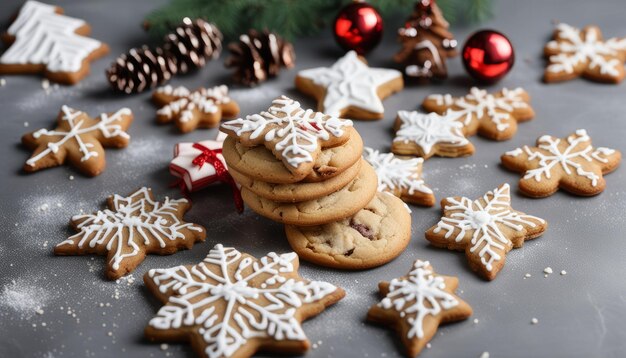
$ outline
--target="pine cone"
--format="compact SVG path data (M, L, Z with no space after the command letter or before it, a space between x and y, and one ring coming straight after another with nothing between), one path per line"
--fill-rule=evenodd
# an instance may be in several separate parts
M165 37L165 42L163 49L166 53L174 58L178 69L178 73L184 74L191 70L205 66L207 61L218 57L222 48L222 34L216 26L201 19L192 20L184 17L182 25L178 26L174 31Z
M276 77L282 67L290 68L294 66L295 58L295 53L292 45L277 35L266 30L261 33L251 29L247 34L241 35L238 42L231 43L228 47L231 53L230 57L226 59L225 66L229 68L235 68L235 72L233 76L234 81L249 86L253 86L269 78Z
M137 93L149 88L153 88L169 80L173 75L177 73L176 63L159 48L152 50L146 46L139 48L133 48L129 52L118 57L106 72L107 77L112 87L119 91L127 93Z

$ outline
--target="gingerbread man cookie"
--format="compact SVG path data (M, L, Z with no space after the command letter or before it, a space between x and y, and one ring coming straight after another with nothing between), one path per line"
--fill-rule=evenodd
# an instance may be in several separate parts
M78 255L91 254L106 255L108 261L106 275L111 280L117 279L133 271L144 259L147 254L157 254L161 255L172 254L183 248L190 249L194 243L204 241L206 236L205 229L200 225L184 222L182 217L191 206L186 199L173 200L166 197L163 202L155 202L151 189L143 187L127 197L116 195L110 196L107 200L108 209L91 214L72 216L71 225L78 233L57 245L54 250L55 255Z
M505 153L501 158L502 164L507 168L524 174L519 183L520 191L532 197L547 197L561 188L571 193L582 196L591 196L601 193L606 185L603 175L611 172L617 168L621 160L621 153L616 150L603 147L594 148L591 144L591 140L585 129L580 129L565 138L558 138L547 135L538 138L536 147L525 146Z
M455 294L459 282L456 277L437 275L428 261L416 260L410 272L405 276L394 279L390 282L379 282L380 295L384 297L379 303L372 306L368 312L367 320L390 326L396 330L406 348L408 357L416 357L434 336L440 324L464 320L471 316L473 312L472 308Z
M298 274L299 261L296 253L278 254L272 252L259 259L218 243L201 263L191 266L179 266L167 269L154 269L145 274L144 281L148 288L164 305L146 327L145 334L151 340L162 342L189 341L199 356L209 358L232 357L249 357L260 350L291 354L301 354L307 351L311 345L301 326L302 321L319 314L327 307L345 297L345 291L327 282L306 280Z
M296 87L304 93L315 97L318 101L318 110L333 116L360 119L381 119L384 115L382 100L392 94L399 91L403 88L403 80L402 73L394 69L372 68L368 67L365 60L357 55L356 51L350 51L329 68L325 67L316 68L300 71L296 78Z
M511 206L510 189L509 184L504 184L494 190L486 193L483 197L476 200L472 200L465 197L450 197L443 200L441 204L443 213L443 218L426 232L426 239L435 246L454 250L465 251L471 269L487 280L493 280L504 265L507 253L513 248L520 248L524 242L542 235L547 228L546 220L514 210Z
M35 151L24 166L24 171L31 172L50 167L58 166L68 160L82 172L87 175L92 176L98 175L105 169L105 158L104 147L111 147L122 148L128 145L130 137L126 132L133 120L133 115L129 108L123 108L114 113L102 114L97 118L91 118L84 112L76 110L64 105L59 113L57 120L57 127L53 130L41 129L27 134L22 137L22 144Z
M177 128L184 133L190 132L198 128L212 128L218 126L222 118L234 118L239 112L239 107L237 103L228 96L228 87L224 85L207 88L200 88L192 92L185 87L181 86L175 88L169 85L157 88L152 97L153 102L161 107L157 112L157 122L162 123L167 123L174 122Z

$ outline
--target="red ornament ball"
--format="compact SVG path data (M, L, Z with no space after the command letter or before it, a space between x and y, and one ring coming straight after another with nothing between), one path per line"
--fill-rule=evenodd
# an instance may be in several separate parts
M480 81L490 83L496 82L505 76L513 67L515 58L513 46L507 37L502 33L492 30L482 30L471 35L464 45L462 53L463 57L463 63L468 73L474 78Z
M369 4L362 1L356 1L342 8L335 20L333 29L335 38L338 44L346 50L355 50L359 55L363 55L375 48L382 39L383 29L383 21L377 10Z

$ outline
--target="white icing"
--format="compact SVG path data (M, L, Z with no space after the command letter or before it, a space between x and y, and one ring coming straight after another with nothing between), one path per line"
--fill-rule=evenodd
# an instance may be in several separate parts
M495 96L473 86L467 96L455 98L448 94L443 95L437 94L428 96L428 99L435 100L437 105L454 106L460 108L449 109L447 113L457 117L466 126L470 125L474 120L480 121L486 114L488 119L494 123L498 131L503 131L510 127L510 122L514 120L513 111L517 108L527 108L528 106L522 95L525 91L521 88L517 88L513 90L503 88L500 96Z
M174 148L174 157L170 163L170 173L175 176L181 178L189 191L197 190L203 186L202 182L216 175L215 167L209 163L200 166L193 164L193 160L203 152L193 147L194 143L191 142L177 143ZM216 140L207 140L198 142L203 146L212 150L222 149L223 142L225 135L221 133ZM222 154L218 153L216 156L221 161L225 168L228 168Z
M105 247L110 258L110 264L113 270L118 270L123 262L129 257L133 257L145 251L145 247L156 243L162 248L186 239L183 229L201 232L202 228L191 223L184 223L178 217L180 210L180 204L187 203L186 199L171 200L167 196L163 202L156 202L151 198L150 189L143 187L126 198L118 195L113 196L113 208L102 210L92 214L74 216L71 221L78 222L77 228L79 232L56 246L76 246L80 249L87 248Z
M0 64L28 64L45 65L47 70L51 72L78 72L82 67L83 63L91 53L101 47L101 42L87 37L78 35L74 32L87 23L82 20L55 13L56 7L34 1L27 1L22 7L16 20L12 23L7 32L10 35L15 37L15 41L4 53L0 58Z
M398 78L402 78L402 73L396 70L379 68L371 68L360 60L356 52L350 51L330 67L322 67L299 71L299 76L310 80L326 89L325 97L323 101L323 112L333 116L339 116L341 112L349 107L356 107L370 112L382 114L384 110L381 100L377 93L378 87Z
M404 159L395 157L393 153L381 153L365 146L363 155L364 159L372 165L376 172L378 177L378 191L393 191L396 189L406 190L410 196L417 191L428 194L433 194L432 190L426 186L420 174L423 163L423 158L418 158Z
M157 89L157 93L164 94L169 96L176 97L169 103L158 110L156 114L165 116L168 119L176 118L182 122L187 122L193 119L195 110L205 115L215 113L219 110L221 104L230 102L230 98L228 95L228 87L224 85L218 86L211 88L201 88L195 91L190 91L186 88L181 86L174 88L168 85Z
M549 57L550 63L547 67L547 72L558 73L574 73L577 67L582 64L587 68L592 70L598 67L601 74L615 77L620 75L618 68L624 64L619 60L620 52L626 51L626 38L612 38L606 41L602 41L601 36L595 28L588 29L584 31L563 23L557 24L557 40L548 41L547 47L558 51L558 54Z
M487 271L492 271L493 263L505 259L498 253L498 249L508 251L512 246L511 240L502 233L500 226L504 226L515 231L521 231L528 227L536 227L538 223L545 223L543 219L534 216L523 214L513 211L510 205L510 188L507 183L500 187L486 193L481 200L472 200L465 197L460 198L450 197L446 199L449 204L445 206L444 211L454 211L443 218L437 223L434 233L445 232L444 239L452 239L458 243L465 239L466 233L470 232L471 240L467 245L471 245L470 252L477 255Z
M295 253L282 254L270 253L259 260L243 254L233 248L226 248L218 243L200 264L192 266L180 266L167 269L150 270L147 275L159 289L162 294L169 296L168 303L159 310L156 317L149 321L149 325L160 330L172 330L182 332L195 331L201 336L205 355L210 358L234 356L249 339L261 338L277 340L304 341L306 337L297 318L297 309L306 304L315 303L338 289L329 283L318 281L306 281L294 275L297 257Z
M454 117L447 114L441 115L434 113L430 113L426 114L415 111L398 111L398 117L401 121L401 127L395 134L394 142L402 142L406 143L413 142L422 148L422 150L426 156L433 151L433 146L439 143L443 143L447 145L462 146L467 145L469 142L463 134L463 124Z
M76 119L85 113L63 105L61 109L63 113L61 120L67 122L70 128L69 132L57 129L53 130L41 129L33 133L33 137L37 139L43 136L63 136L59 141L47 143L47 148L26 161L27 165L35 166L36 162L48 155L52 153L57 153L60 147L64 145L67 141L74 139L78 145L80 153L82 153L81 161L86 161L93 157L97 157L98 153L92 149L94 145L84 141L81 135L88 135L94 132L99 131L106 138L120 137L129 139L130 137L122 128L120 124L115 122L121 122L123 117L133 114L128 108L122 108L109 117L106 113L101 114L98 122L88 127L83 127L84 120L76 121Z
M250 139L257 139L263 136L264 141L280 140L275 144L274 151L280 153L289 165L296 168L302 163L313 161L312 153L318 150L319 140L329 140L330 136L341 137L345 133L344 128L353 126L352 121L301 108L300 103L285 96L281 97L273 101L268 111L229 121L223 123L222 128L234 131L236 135L240 137L245 134L249 134Z
M408 339L416 338L420 339L424 338L424 329L423 325L425 317L430 316L434 317L459 305L459 301L450 293L445 291L446 287L444 278L433 273L429 261L416 260L411 271L406 278L394 279L390 282L388 295L377 305L384 309L392 309L400 313L401 317L408 317L406 320L410 327L407 334Z

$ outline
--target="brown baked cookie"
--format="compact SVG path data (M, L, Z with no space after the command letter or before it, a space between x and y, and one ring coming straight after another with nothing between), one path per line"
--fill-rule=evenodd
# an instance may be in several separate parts
M360 161L355 164L340 174L322 182L316 182L308 183L304 182L291 184L276 184L264 182L250 178L242 174L231 168L229 171L237 183L259 196L277 202L289 202L293 203L316 199L334 193L347 185L360 173L361 163Z
M133 271L144 259L147 254L170 255L183 248L190 249L194 243L204 241L206 237L205 229L200 225L183 222L183 215L191 206L186 199L173 200L166 197L163 202L155 202L151 189L144 187L125 197L114 195L107 199L107 209L99 211L93 214L77 215L71 218L71 225L78 233L57 245L54 250L55 255L76 255L95 254L107 256L106 278L115 280Z
M513 248L521 248L525 240L533 239L543 234L547 227L547 221L515 210L511 207L510 188L508 184L504 184L494 190L486 193L483 197L473 201L465 197L448 197L441 202L443 216L439 222L428 230L425 235L427 240L435 246L452 250L465 251L471 269L487 280L493 280L505 264L506 254Z
M410 241L411 237L411 217L404 203L396 197L388 193L377 193L371 201L362 209L357 212L354 216L323 225L306 227L287 225L285 229L287 238L292 248L301 259L320 265L340 269L366 269L383 265L393 260L402 253Z
M378 177L378 190L384 192L390 193L409 203L426 206L433 206L435 203L435 197L432 190L427 186L422 178L423 158L409 158L397 157L392 153L384 153L365 147L363 155L365 160L374 167Z
M300 91L317 99L318 103L318 110L332 116L359 119L382 119L384 115L382 100L392 94L399 91L403 88L403 80L402 73L394 69L374 68L368 67L365 59L359 56L354 51L350 51L330 67L321 67L300 71L296 77L295 84Z
M350 140L350 133L347 129L352 127L352 122L322 113L303 109L298 102L285 96L281 96L273 101L271 106L267 111L222 123L221 130L247 147L265 146L282 162L284 166L299 181L311 173L322 149L336 147Z
M501 156L502 164L507 168L524 174L519 183L519 188L526 195L539 198L549 196L561 188L571 193L582 196L592 196L601 193L606 185L603 175L611 172L617 168L621 160L621 155L619 151L603 147L594 148L591 144L591 139L583 128L565 138L558 138L547 135L539 137L535 147L526 146L507 152Z
M374 169L368 164L363 162L358 176L345 187L327 196L307 201L295 203L282 203L269 200L256 195L243 186L241 191L243 200L250 208L259 214L275 221L290 225L307 226L320 225L339 220L354 215L372 199L376 193L377 181Z
M258 351L267 351L285 354L301 354L307 351L311 345L301 326L301 322L320 313L327 307L341 300L345 295L345 291L327 282L306 280L298 274L299 261L295 253L280 254L270 253L259 259L218 243L200 264L151 270L144 275L144 281L147 287L164 305L149 322L145 330L146 337L153 341L164 342L189 342L200 357L250 357Z
M426 97L422 104L425 110L442 114L447 112L457 117L464 127L464 132L467 137L478 132L482 136L495 140L504 140L512 138L517 130L517 123L530 120L534 117L534 112L529 103L531 98L524 89L518 88L511 90L504 88L495 94L491 94L484 90L473 87L467 95L460 97L453 97L449 94L437 94Z
M435 113L422 113L415 111L399 111L394 126L396 133L391 148L392 152L399 155L419 156L427 159L434 155L445 157L454 157L467 156L474 153L474 147L470 141L465 137L463 124L457 120L457 118L447 113L443 115Z
M232 118L238 115L239 111L239 107L237 103L228 96L228 87L224 85L207 88L200 88L194 91L189 91L186 87L180 86L175 88L169 85L157 88L152 97L152 101L157 105L161 107L157 112L157 122L162 123L167 123L174 122L177 128L184 133L190 132L198 128L212 128L218 126L222 118Z
M45 4L35 1L26 1L16 17L2 38L8 48L0 57L0 74L22 74L41 73L50 80L66 84L75 84L89 74L89 63L107 54L109 50L107 45L99 41L86 37L91 31L91 27L83 20L63 15L63 9L57 6Z
M588 26L581 30L572 26L559 22L553 34L553 38L544 48L544 55L549 61L544 73L544 81L548 83L566 81L580 76L597 82L612 83L616 84L622 81L625 75L624 62L626 58L626 37L604 40L600 29L596 26Z
M472 308L455 294L458 284L458 278L436 274L428 261L424 261L417 259L406 276L394 279L390 282L379 282L379 292L383 299L368 310L367 319L373 322L389 326L397 332L406 349L407 356L415 358L435 335L440 324L464 320L471 316L473 312Z
M106 167L104 147L122 148L128 145L130 137L126 132L133 120L133 115L130 109L123 108L114 113L102 114L96 118L90 118L85 112L79 111L64 105L59 112L57 119L57 127L52 130L41 129L24 135L21 140L23 144L34 152L26 162L23 168L25 172L32 172L47 168L61 165L67 160L84 174L90 176L99 175Z
M312 171L303 178L294 174L286 168L282 161L276 158L271 151L263 146L249 148L228 136L224 142L223 149L223 155L229 167L244 175L253 179L269 183L290 184L298 182L307 183L326 181L342 173L360 160L363 147L363 140L354 128L345 129L350 139L342 145L322 150L314 162Z

